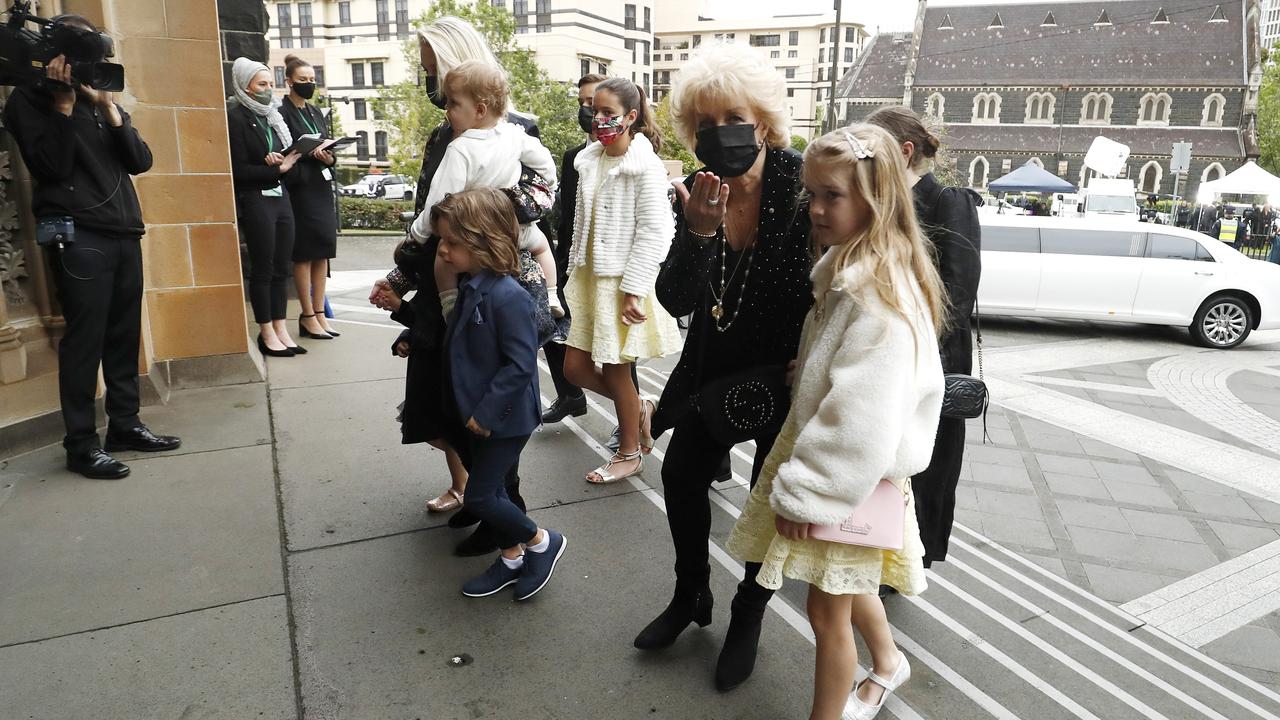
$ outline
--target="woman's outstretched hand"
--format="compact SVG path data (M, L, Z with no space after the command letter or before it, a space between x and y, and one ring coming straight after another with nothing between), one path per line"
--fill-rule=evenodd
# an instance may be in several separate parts
M713 235L724 222L730 190L728 184L722 184L719 177L709 172L699 172L696 176L691 190L680 183L674 186L683 206L686 225L692 232L701 235Z

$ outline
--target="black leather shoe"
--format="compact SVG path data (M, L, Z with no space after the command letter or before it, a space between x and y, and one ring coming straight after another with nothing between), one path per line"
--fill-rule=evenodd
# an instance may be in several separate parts
M561 396L557 398L542 416L542 423L549 424L560 422L567 416L579 417L587 414L587 405L585 395L580 393L576 398Z
M465 504L464 507L452 515L447 522L448 527L456 529L465 528L479 523L480 519L466 509Z
M145 426L139 426L131 430L120 432L107 431L105 447L108 452L131 450L145 452L157 452L173 450L181 447L181 441L178 437L157 435Z
M730 455L726 454L721 462L720 466L712 480L713 483L720 483L732 480L732 468Z
M287 347L281 350L270 349L260 334L257 339L258 348L263 355L273 357L294 357L295 353Z
M66 465L67 469L91 479L121 479L130 475L130 468L114 458L102 449L94 448L86 452L74 454L68 454Z
M667 608L645 627L636 637L633 642L635 648L645 650L654 650L669 647L690 624L695 623L700 627L705 627L711 623L714 600L709 586L704 585L696 588L678 586L672 599Z
M498 550L498 543L487 529L481 526L467 538L458 544L455 548L455 555L462 557L471 557L489 554Z
M764 607L752 605L735 596L733 603L730 623L721 652L718 658L715 674L715 687L722 692L729 691L741 685L751 676L755 665Z

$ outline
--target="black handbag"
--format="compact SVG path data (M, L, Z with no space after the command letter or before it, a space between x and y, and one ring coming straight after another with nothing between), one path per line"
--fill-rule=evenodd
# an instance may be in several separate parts
M781 428L790 409L790 387L786 384L787 365L767 365L752 367L702 383L703 367L711 320L708 314L699 346L695 391L691 399L692 406L698 411L711 435L721 444L731 446L766 435L777 433Z
M517 185L503 189L511 201L519 224L526 224L537 222L549 212L554 204L554 194L549 183L536 172L522 164L520 177Z
M990 400L988 390L984 380L982 337L980 321L980 309L975 301L975 316L977 335L977 348L979 376L975 377L961 373L949 373L944 375L944 393L941 414L943 418L958 419L975 419L981 416L985 420Z

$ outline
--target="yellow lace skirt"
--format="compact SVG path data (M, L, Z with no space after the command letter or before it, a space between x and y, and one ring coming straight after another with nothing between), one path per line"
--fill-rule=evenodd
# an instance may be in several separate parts
M623 364L642 359L659 357L679 351L684 344L676 322L657 301L653 289L641 302L641 310L648 319L640 325L626 325L621 322L624 293L620 291L621 277L596 277L587 265L573 270L564 289L565 297L572 320L566 344L590 353L596 363Z
M903 550L891 551L819 540L794 541L778 536L775 527L775 514L768 502L778 467L789 458L794 447L796 431L786 423L763 467L758 481L741 516L733 528L726 547L729 553L740 560L763 564L756 581L761 585L773 589L781 588L784 576L807 583L829 594L842 595L876 594L881 583L892 586L904 595L916 595L927 588L923 565L924 549L920 538L913 500L909 493L905 516Z

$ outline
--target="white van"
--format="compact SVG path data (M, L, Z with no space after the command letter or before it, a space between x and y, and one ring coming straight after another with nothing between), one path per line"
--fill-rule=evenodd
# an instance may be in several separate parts
M1195 341L1210 348L1229 349L1242 343L1254 329L1280 329L1280 265L1248 258L1236 250L1201 233L1166 225L1154 225L1112 216L1077 218L1027 217L980 214L982 269L979 297L982 314L993 315L1127 322L1187 327Z
M1126 215L1136 218L1138 214L1135 185L1132 180L1101 178L1090 179L1087 187L1083 192L1083 213L1086 217L1101 215L1109 216Z

